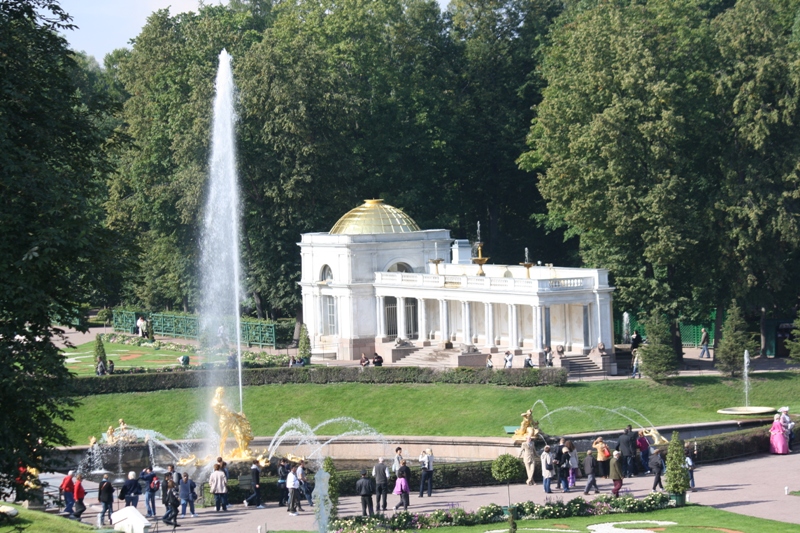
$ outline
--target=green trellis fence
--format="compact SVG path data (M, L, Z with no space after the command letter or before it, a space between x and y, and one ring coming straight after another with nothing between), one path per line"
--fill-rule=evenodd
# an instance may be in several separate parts
M137 334L136 322L141 315L152 322L153 334L170 337L193 339L199 339L199 317L195 315L181 315L166 313L149 313L114 309L113 314L113 327L114 331L132 334ZM250 346L275 347L275 324L262 321L243 319L241 323L240 331L242 342ZM226 334L229 339L235 339L233 321L226 321L225 326Z
M709 334L709 342L713 347L714 339L714 327L716 311L712 311L707 321L695 324L679 323L682 343L682 347L699 347L702 334L702 328L705 328ZM625 343L622 313L615 314L614 319L614 337L615 343L620 344ZM641 336L646 338L646 329L643 323L639 322L634 314L630 312L629 317L629 332L638 331Z

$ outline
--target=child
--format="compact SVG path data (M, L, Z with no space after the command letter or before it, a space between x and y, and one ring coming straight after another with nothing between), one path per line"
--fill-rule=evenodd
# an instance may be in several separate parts
M406 512L409 504L409 496L410 490L405 472L399 469L398 476L393 493L400 496L400 502L393 508L396 512L401 504Z

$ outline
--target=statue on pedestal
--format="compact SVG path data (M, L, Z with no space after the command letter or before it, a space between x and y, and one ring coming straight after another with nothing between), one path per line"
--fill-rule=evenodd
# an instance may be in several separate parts
M227 457L231 459L242 459L250 457L249 443L254 439L249 421L247 419L243 413L235 413L223 403L224 387L218 387L211 405L214 412L219 418L220 430L220 449L219 456L226 457L224 453L225 444L229 434L232 433L237 442L237 448L232 451Z
M530 409L521 414L522 420L520 428L515 431L512 438L513 444L518 444L526 440L529 436L534 441L540 432L538 427L539 425L538 421L532 419L532 412Z

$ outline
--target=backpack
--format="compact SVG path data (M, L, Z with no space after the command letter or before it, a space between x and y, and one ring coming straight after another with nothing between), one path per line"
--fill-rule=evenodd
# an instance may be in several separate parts
M153 479L150 484L150 490L153 491L157 491L159 490L161 486L161 481L157 478L153 478Z

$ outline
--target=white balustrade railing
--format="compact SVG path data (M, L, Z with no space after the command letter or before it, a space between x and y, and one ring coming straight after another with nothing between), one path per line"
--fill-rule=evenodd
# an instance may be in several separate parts
M375 277L377 285L386 285L410 287L442 287L450 289L479 288L490 289L501 292L505 291L544 292L593 289L594 285L594 278L590 277L536 280L532 279L442 275L415 273L376 272Z

